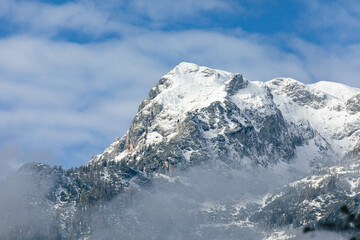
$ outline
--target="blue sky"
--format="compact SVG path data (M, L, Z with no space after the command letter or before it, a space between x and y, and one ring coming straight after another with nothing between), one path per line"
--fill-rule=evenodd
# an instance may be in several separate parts
M359 1L321 0L302 1L292 0L226 0L166 0L117 0L82 0L76 1L52 0L0 0L0 169L14 169L26 161L42 161L52 164L61 164L65 167L76 166L86 163L93 154L101 153L115 138L123 135L128 128L139 104L157 80L180 62L185 61L242 74L248 79L265 81L281 76L294 78L307 84L323 80L340 82L360 88L360 5Z

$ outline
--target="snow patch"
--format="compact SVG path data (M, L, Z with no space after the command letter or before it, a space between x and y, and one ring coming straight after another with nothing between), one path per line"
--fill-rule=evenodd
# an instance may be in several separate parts
M163 140L163 136L157 132L152 132L148 134L147 135L146 140L146 144L148 145L152 144L156 144L162 141Z

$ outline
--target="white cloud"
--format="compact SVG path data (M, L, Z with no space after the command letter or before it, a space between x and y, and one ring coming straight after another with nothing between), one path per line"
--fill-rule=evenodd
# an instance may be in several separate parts
M0 15L10 23L15 24L18 29L23 32L39 35L53 36L64 30L68 30L77 31L82 34L87 34L91 36L98 37L103 34L112 33L119 33L128 29L128 25L118 21L116 22L111 20L107 12L101 11L101 9L97 9L95 5L90 2L69 2L62 5L57 5L41 3L33 1L12 1L2 0L4 10L0 11Z
M248 34L244 34L240 37L230 33L224 33L200 31L184 31L174 33L154 32L137 36L131 42L134 47L140 50L143 54L151 56L158 61L169 62L173 65L175 65L182 61L194 62L198 64L222 69L233 72L239 72L249 79L266 81L279 76L290 76L310 83L311 80L303 66L303 64L299 58L293 54L284 52L278 49L274 46L265 42L260 38Z
M323 41L336 42L340 41L349 42L360 41L360 2L355 0L343 1L338 0L330 1L324 1L318 0L316 1L305 1L305 8L301 13L301 17L298 22L298 27L302 28L302 31L316 33Z
M22 163L19 159L19 155L17 149L13 147L7 146L6 147L2 146L0 149L0 182L4 178L8 176L13 173L16 169L20 167Z
M153 21L158 22L168 21L169 19L174 20L181 20L181 18L192 17L198 15L202 12L215 10L219 12L231 12L235 10L235 9L239 11L243 9L236 3L232 1L210 0L198 0L196 1L188 0L171 1L163 0L149 1L143 0L137 0L133 1L130 1L130 8L135 11L148 17Z
M140 102L146 96L148 91L161 75L166 73L162 65L148 57L140 55L134 50L129 49L126 43L117 41L98 44L80 45L69 43L54 42L42 39L17 37L0 40L0 52L5 53L0 56L0 131L4 134L2 144L9 143L20 146L33 146L46 149L64 148L83 144L97 145L101 141L108 143L114 138L124 133ZM78 159L82 163L89 159Z
M50 164L53 163L53 156L47 152L41 151L31 151L26 153L22 151L17 147L13 145L5 144L0 147L0 181L7 177L11 176L15 171L25 163L25 161L40 161L45 162Z
M293 39L290 44L294 50L298 53L304 64L304 67L314 81L331 81L343 83L351 86L360 87L360 48L360 44L356 44L340 46L334 45L330 47L324 47L313 44L297 39Z
M0 0L2 5L0 12L0 17L6 20L13 28L22 33L51 37L59 35L68 30L73 31L73 34L87 35L95 38L99 38L107 34L114 34L118 36L134 32L144 31L145 30L134 26L151 26L156 28L172 23L179 23L188 22L190 18L194 18L195 22L204 21L211 21L212 18L205 14L211 12L227 14L230 13L243 13L244 9L235 1L211 0L190 0L168 1L164 0L146 1L142 0L122 1L112 1L114 0L100 1L95 0L89 1L80 1L69 2L59 5L38 2L38 1L21 1Z

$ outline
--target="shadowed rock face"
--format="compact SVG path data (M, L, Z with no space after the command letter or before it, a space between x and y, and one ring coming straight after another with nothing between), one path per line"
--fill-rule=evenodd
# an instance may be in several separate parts
M356 95L351 98L347 100L346 105L346 110L351 114L355 114L360 112L360 94L358 94Z
M243 165L242 158L251 159L252 164L259 164L263 166L276 163L280 161L289 162L294 158L296 147L305 144L318 134L307 125L297 127L285 121L280 111L274 106L275 111L268 114L259 113L256 109L248 109L242 110L232 102L227 100L223 102L218 101L210 104L210 106L187 113L185 118L178 121L174 130L176 134L173 138L164 140L153 145L140 144L145 139L153 119L161 111L162 107L152 104L149 111L137 113L128 132L115 146L111 154L101 156L109 162L125 149L135 154L129 154L122 160L132 167L149 172L166 172L175 167L184 168L211 159L216 159L237 165Z
M285 85L284 91L291 100L292 100L301 106L309 106L314 108L317 109L323 108L326 104L327 96L323 93L319 91L315 90L309 91L304 84L301 83L296 81L293 81Z
M350 151L348 155L351 157L360 157L360 140L359 140L352 150L353 151Z
M244 79L242 75L240 74L234 74L234 75L230 80L230 81L226 86L225 88L227 93L231 96L233 95L241 89L246 88L248 84L248 81Z

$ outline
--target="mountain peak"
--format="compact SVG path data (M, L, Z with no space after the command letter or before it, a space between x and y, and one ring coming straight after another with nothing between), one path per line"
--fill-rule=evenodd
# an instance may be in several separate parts
M200 104L201 105L208 104L214 101L222 101L226 96L226 91L225 89L228 84L227 82L235 77L234 84L235 80L244 81L241 75L213 69L191 63L182 62L160 79L158 83L152 88L147 99L142 103L140 109L141 109L151 102L154 104L159 104L166 107L176 109L181 114L195 107ZM230 87L241 87L235 85Z
M182 62L161 78L151 90L147 99L142 102L129 130L123 137L112 144L104 153L94 158L89 162L98 162L104 159L125 162L130 165L145 171L166 171L176 166L184 166L212 158L225 159L241 164L251 162L265 166L282 162L296 161L303 158L302 154L308 155L307 151L313 153L307 162L311 165L321 165L323 160L332 159L335 154L342 155L352 149L356 142L354 133L358 131L357 116L348 119L344 102L310 85L305 84L291 78L277 78L267 82L248 81L240 74L235 74L190 63ZM348 103L348 109L358 110L357 98Z
M226 91L230 96L234 95L237 91L241 89L246 88L249 82L243 78L244 77L240 74L234 74L229 81L225 83L226 87L225 86Z
M191 72L192 71L196 71L198 70L200 66L194 63L186 62L181 62L181 63L177 65L174 69L178 69L178 70Z
M206 78L211 76L215 76L219 77L223 80L228 80L230 75L233 74L225 71L214 69L204 66L200 66L194 63L182 62L172 69L169 73L164 76L176 76L180 78L185 78L182 80L193 80L191 81L201 80L202 78ZM188 79L189 76L193 76L189 78Z

